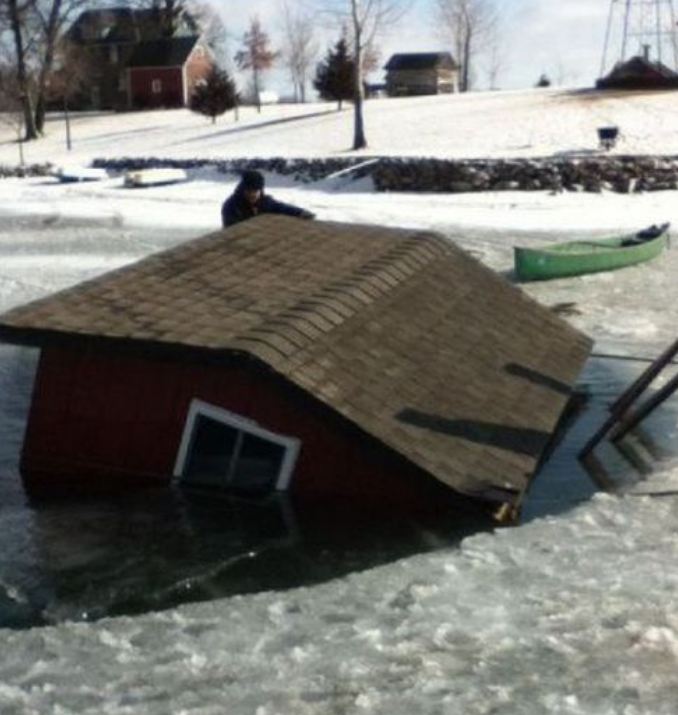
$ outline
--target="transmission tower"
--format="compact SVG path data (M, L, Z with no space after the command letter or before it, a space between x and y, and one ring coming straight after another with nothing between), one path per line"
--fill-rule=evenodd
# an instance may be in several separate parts
M634 56L641 56L653 62L658 62L678 72L678 21L673 0L610 0L610 4L601 66L600 77L619 63L622 63Z

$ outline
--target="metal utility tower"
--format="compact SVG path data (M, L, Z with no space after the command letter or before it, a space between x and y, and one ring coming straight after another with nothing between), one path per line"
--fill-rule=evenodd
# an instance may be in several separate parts
M654 62L659 62L673 70L678 71L678 18L675 11L674 0L610 0L610 4L600 74L602 76L620 62L624 62L634 56L642 56Z

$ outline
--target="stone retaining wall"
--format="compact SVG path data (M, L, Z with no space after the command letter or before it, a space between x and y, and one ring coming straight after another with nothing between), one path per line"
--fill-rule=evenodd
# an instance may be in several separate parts
M377 191L445 192L453 193L515 190L520 191L583 191L590 192L613 191L623 193L678 189L678 156L609 156L521 159L485 159L451 160L428 158L367 157L363 156L316 159L288 159L284 158L211 160L167 160L152 158L97 159L92 165L118 172L149 167L210 168L229 174L236 174L245 169L255 169L293 177L300 181L315 182L344 170L346 178L371 176ZM34 165L29 167L0 167L0 176L25 176L46 175L51 171L49 165Z

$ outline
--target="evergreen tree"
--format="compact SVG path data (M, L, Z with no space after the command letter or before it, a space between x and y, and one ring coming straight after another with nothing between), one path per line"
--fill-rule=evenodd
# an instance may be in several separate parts
M216 117L237 106L238 100L238 95L235 84L226 71L215 67L203 82L197 85L191 97L190 104L190 109L211 118L214 124Z
M342 109L342 101L352 99L354 90L354 79L355 63L350 55L346 39L342 36L333 48L329 49L324 60L318 64L314 81L314 87L319 93L322 99L338 102L338 109Z

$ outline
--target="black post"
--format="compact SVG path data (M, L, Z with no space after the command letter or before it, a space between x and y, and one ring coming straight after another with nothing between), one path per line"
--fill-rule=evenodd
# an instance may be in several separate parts
M64 115L66 127L66 143L67 149L69 152L72 148L70 126L70 118L68 108L67 98L64 96Z

